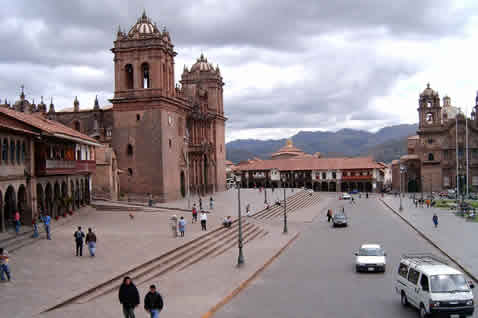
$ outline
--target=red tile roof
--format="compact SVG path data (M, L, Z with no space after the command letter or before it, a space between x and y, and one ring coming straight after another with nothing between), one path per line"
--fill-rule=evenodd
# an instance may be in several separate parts
M97 143L97 140L94 139L71 128L55 121L49 120L40 114L29 114L17 111L3 107L0 107L0 112L11 118L13 118L19 121L27 124L43 131L49 134L61 134L81 139L87 141Z
M340 170L367 169L380 169L384 167L376 162L370 157L338 158L318 158L300 157L300 158L265 160L250 162L250 163L237 166L236 170L246 171L255 170L263 170L278 169L281 171L316 170L333 170L335 169Z

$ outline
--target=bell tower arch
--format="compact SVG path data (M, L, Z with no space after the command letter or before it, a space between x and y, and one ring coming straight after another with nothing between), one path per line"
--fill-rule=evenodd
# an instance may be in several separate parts
M166 96L171 97L175 95L174 82L174 58L177 54L174 49L169 32L164 28L160 31L155 22L154 24L144 11L142 15L126 34L120 27L118 30L114 46L111 50L114 54L115 72L115 98L126 98L152 96Z
M419 113L419 129L423 129L439 127L442 123L442 109L440 105L440 98L437 92L430 88L430 84L427 84L427 88L420 94L418 111Z

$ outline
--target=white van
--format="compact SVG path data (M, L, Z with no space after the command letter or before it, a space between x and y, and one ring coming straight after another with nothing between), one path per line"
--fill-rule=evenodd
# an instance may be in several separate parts
M402 257L398 269L395 286L396 291L401 297L401 302L403 306L411 305L420 311L420 317L427 317L432 314L446 314L452 317L464 317L473 315L474 311L474 298L471 289L475 287L471 282L467 282L464 275L459 271L447 265L445 261L433 255L427 254L407 254Z

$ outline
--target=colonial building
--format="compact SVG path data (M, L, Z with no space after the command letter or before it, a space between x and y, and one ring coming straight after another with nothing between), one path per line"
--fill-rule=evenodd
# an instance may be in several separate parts
M464 190L467 184L473 191L478 191L478 120L476 115L478 111L478 94L470 119L456 107L452 106L450 97L445 96L441 105L439 94L427 85L426 89L420 94L418 103L419 127L416 136L409 137L407 142L408 153L392 163L392 175L393 189L399 191L401 182L402 191L413 192L418 191L433 192L445 189L456 189L458 183L460 189ZM466 179L468 158L468 180ZM468 153L466 150L468 138Z
M0 164L0 231L4 231L12 223L15 212L20 211L22 224L30 224L34 215L40 212L47 213L54 217L62 214L71 209L76 209L90 201L91 177L95 170L94 146L98 146L95 140L57 122L48 120L44 114L46 107L43 103L36 105L26 100L23 90L20 99L13 108L8 105L0 105L0 143L1 147ZM54 107L52 102L50 108Z
M161 30L144 13L127 32L119 29L113 46L115 78L114 82L115 92L111 101L112 107L100 108L96 99L93 110L80 110L79 103L75 98L73 109L66 112L50 112L51 117L104 143L110 143L116 155L118 167L126 173L120 174L121 191L131 196L143 196L152 193L155 199L162 201L176 200L186 195L188 186L191 192L207 193L224 190L226 181L225 162L225 123L223 99L223 80L218 66L214 67L202 54L191 68L185 66L181 76L180 85L175 84L174 59L177 54L169 33L165 28Z
M234 169L235 174L241 176L241 187L256 187L260 186L273 187L283 186L288 187L305 187L320 191L345 192L355 190L362 192L378 192L382 189L384 178L383 170L385 166L376 162L371 157L339 158L321 158L319 153L313 155L305 153L293 145L291 140L288 140L285 146L275 153L267 160L255 159L240 163Z

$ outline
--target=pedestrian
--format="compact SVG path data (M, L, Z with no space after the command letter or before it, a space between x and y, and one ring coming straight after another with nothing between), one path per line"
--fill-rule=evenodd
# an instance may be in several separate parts
M140 301L140 296L138 291L136 287L133 283L130 277L125 277L121 286L119 290L119 300L123 307L123 313L125 318L135 318L134 309L139 305Z
M251 216L250 213L250 205L249 202L246 206L246 216L250 217Z
M206 226L207 220L207 215L205 211L203 211L205 210L201 211L201 218L200 216L201 226L202 230L205 231L207 230Z
M351 204L355 204L354 198L355 197L351 196Z
M185 237L184 236L186 221L183 216L181 216L179 222L178 221L178 226L180 234L181 237Z
M37 238L39 235L38 231L38 227L37 223L38 217L36 214L34 214L32 220L32 224L34 231L32 235L32 238Z
M176 215L173 215L170 219L170 224L173 236L173 237L177 237L177 228L178 220Z
M88 227L88 232L86 236L85 243L87 244L89 251L91 257L94 257L95 255L96 248L97 238L95 234L90 227L89 229Z
M8 263L9 263L9 258L8 253L4 248L0 248L0 279L1 281L5 281L5 275L4 277L5 273L9 282L11 279L11 275Z
M78 230L74 232L74 236L76 245L76 256L82 256L83 243L83 239L85 236L85 235L82 231L81 227L78 227Z
M195 204L193 204L192 213L192 223L196 223L197 221L197 209Z
M366 194L366 199L370 198L369 197L368 191Z
M327 218L328 222L330 222L332 218L332 213L331 209L328 209L327 214Z
M210 200L210 210L213 210L214 208L214 200L211 196L209 202Z
M436 213L432 216L434 217L432 218L435 228L437 228L438 224L438 217Z
M203 207L202 204L202 199L203 198L199 197L199 208L202 212Z
M156 291L156 286L151 284L150 289L150 290L145 297L144 302L144 306L145 310L149 313L151 318L159 318L159 314L163 308L164 305L162 297L159 292Z
M230 228L232 224L232 221L231 216L227 216L223 221L223 226L226 228Z
M43 220L42 218L44 224L47 240L51 240L51 236L50 232L51 228L50 229L51 218L47 212L46 215L43 216Z
M21 223L20 222L20 214L18 210L17 210L14 217L15 227L15 232L17 236L19 233Z

